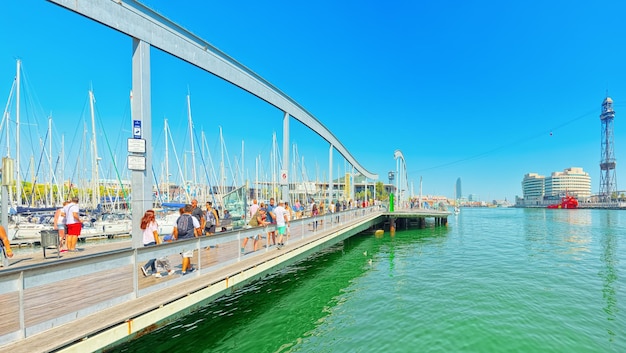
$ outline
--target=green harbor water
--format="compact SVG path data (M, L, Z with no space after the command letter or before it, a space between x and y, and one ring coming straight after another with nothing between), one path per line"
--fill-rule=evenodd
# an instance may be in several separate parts
M393 236L358 235L293 266L217 301L148 335L114 348L111 352L563 352L626 352L626 211L604 210L573 210L464 208L458 216L450 216L448 226L399 231Z

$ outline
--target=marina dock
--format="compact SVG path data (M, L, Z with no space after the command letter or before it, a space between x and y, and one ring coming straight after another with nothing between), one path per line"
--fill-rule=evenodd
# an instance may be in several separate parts
M46 259L35 253L25 258L12 258L10 267L0 270L0 303L4 320L0 325L0 351L15 352L50 351L76 352L93 351L139 336L260 278L280 270L338 242L365 231L386 228L400 217L416 224L430 218L429 225L444 225L449 212L421 210L390 212L374 207L291 221L289 241L279 250L270 244L266 233L272 228L256 228L239 230L152 247L132 249L130 240L85 247L77 253L63 254L61 258ZM164 257L169 259L177 273L160 278L143 276L139 267L149 259ZM184 276L180 272L180 251L195 248L192 263L197 270ZM245 238L259 233L265 234L259 250L252 253L252 240L248 242L246 252L240 253L240 243Z

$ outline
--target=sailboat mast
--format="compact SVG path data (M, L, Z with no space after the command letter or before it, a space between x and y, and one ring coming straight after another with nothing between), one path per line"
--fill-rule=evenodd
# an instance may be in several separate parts
M22 186L20 170L20 82L21 60L17 60L16 87L16 152L16 170L17 174L16 183L16 197L17 205L19 208L22 204L22 199L21 195L22 191Z
M260 157L259 155L256 159L255 172L255 199L257 199L258 201L259 195L259 161Z
M35 204L35 198L37 193L35 188L33 188L31 193L31 197L29 202L29 206L34 206ZM33 186L35 185L35 168L33 167L34 168L29 168L31 172L31 177L30 181ZM30 166L34 166L35 165L34 160L34 156L35 155L31 154L30 159Z
M60 202L63 204L63 202L66 198L65 197L65 187L64 172L65 160L64 139L64 135L62 135L61 138L61 169L60 167L61 176L60 180L62 181L61 186Z
M225 195L226 191L226 183L224 161L224 143L222 131L222 127L220 126L219 125L220 143L221 160L220 163L220 197L224 197L222 196Z
M184 175L176 149L175 145L176 144L172 143L173 149L172 147L173 151L175 157L180 177L183 181L182 183L183 185L183 191L185 192L185 196L188 204L191 200L187 191L187 189L184 184L185 184L186 176ZM174 141L173 137L172 139L171 131L167 125L167 132L170 141ZM177 195L178 198L181 195ZM177 189L180 191L180 188ZM186 161L186 156L185 159Z
M300 171L302 174L302 183L304 186L305 204L308 204L310 200L309 197L309 191L307 187L307 183L309 182L309 177L307 177L306 172L306 167L304 164L304 156L302 156L302 161L300 165Z
M276 190L277 182L276 178L277 172L277 158L278 158L276 153L277 149L277 144L276 133L274 132L272 136L272 142L271 159L270 163L271 183L271 197L277 199Z
M77 189L77 194L79 194L79 198L81 199L85 199L84 195L84 191L83 191L82 195L80 190L84 190L85 171L86 166L87 164L86 160L87 156L87 154L83 154L82 157L82 163L79 170L80 170L79 177L80 177L77 183L76 183L78 190ZM83 121L83 125L82 146L87 146L87 129L86 125L87 125L85 121Z
M191 153L192 175L192 181L195 189L196 181L197 183L197 178L195 162L195 154L193 134L193 127L191 111L190 102L190 96L188 93L187 97L188 115L189 132L190 136L191 149Z
M98 168L98 156L96 134L95 120L94 107L94 98L93 91L89 90L91 116L92 134L93 151L92 168L93 189L92 198L92 208L95 210L100 199L99 181Z
M202 129L201 134L201 140L200 144L202 148L201 149L201 158L203 162L204 164L207 160L206 156L208 155L208 147L205 133ZM202 198L204 199L208 199L209 195L211 194L209 190L209 183L207 179L207 183L202 185L204 186L201 189L203 193ZM206 167L203 163L203 167L206 175Z
M10 119L9 107L12 101L16 83L14 79L4 111L3 119L3 123L6 129L6 139L7 143L6 146L7 148L6 153L6 157L9 158L11 157L10 145L10 128L9 117Z
M290 164L291 168L290 174L291 176L291 182L293 183L296 194L294 195L296 199L299 199L298 193L299 191L298 181L297 170L297 160L298 160L296 148L296 144L292 144L292 149L291 158L292 160ZM291 202L295 201L290 199Z
M7 142L6 157L9 158L10 158L11 154L10 147L10 130L9 117L9 113L8 113L5 108L5 120L6 138Z
M245 151L244 146L245 148L244 141L245 140L242 140L241 147L242 150L241 155L241 185L244 185L245 178L244 174L245 169L245 165L244 160L245 162L244 154L245 156Z
M6 135L7 147L7 151L6 158L11 159L10 142L10 137L9 108L8 108L12 98L13 91L15 87L15 81L14 81L5 109L4 119L5 123ZM9 202L4 205L10 205L7 207L10 207L13 198L12 191L12 185L7 186L8 194L6 198ZM2 216L2 223L4 226L8 226L8 216L6 212Z
M52 130L52 117L49 117L48 127L48 131L49 153L49 169L50 173L49 190L49 205L52 206L55 204L53 196L53 186L54 174L52 160L52 134L51 136Z
M164 119L164 126L165 148L165 161L166 191L166 199L168 203L170 200L170 196L169 175L170 177L169 171L168 152L168 148L167 119Z

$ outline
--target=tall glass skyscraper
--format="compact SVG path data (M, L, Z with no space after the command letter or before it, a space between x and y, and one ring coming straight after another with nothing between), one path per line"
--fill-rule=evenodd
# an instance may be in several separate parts
M462 197L461 179L460 177L459 177L456 182L456 186L455 195L456 199L461 199Z

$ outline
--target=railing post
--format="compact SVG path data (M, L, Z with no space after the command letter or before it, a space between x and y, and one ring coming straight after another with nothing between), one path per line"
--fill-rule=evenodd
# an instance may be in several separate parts
M24 271L21 271L18 280L18 288L19 312L20 329L21 339L26 337L25 317L24 306Z
M133 257L132 255L133 261L133 289L134 297L137 298L139 297L139 282L138 284L139 279L139 275L137 269L138 265L138 261L137 256L138 256L137 252L137 248L133 248Z
M241 236L241 230L238 230L237 237L237 258L239 263L241 260L242 253L241 249L242 245ZM253 243L253 251L254 249L254 241Z
M201 261L202 263L202 252L201 254L202 249L200 239L200 237L195 237L196 241L197 257L198 257L197 264L197 271L195 272L199 272L202 268Z

